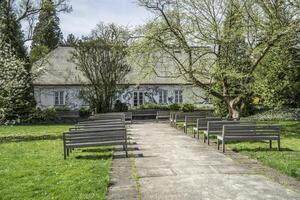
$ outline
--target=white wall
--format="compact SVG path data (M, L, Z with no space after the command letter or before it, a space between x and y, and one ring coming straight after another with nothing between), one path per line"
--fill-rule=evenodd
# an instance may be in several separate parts
M175 97L174 90L183 90L183 103L208 104L203 98L206 94L199 88L194 87L190 85L150 85L146 86L142 86L130 86L126 89L119 92L117 96L122 102L127 103L128 106L133 106L133 92L144 92L144 102L155 103L159 103L159 91L160 89L168 91L168 104L175 103ZM43 108L54 107L54 91L65 91L65 98L66 106L72 109L77 109L83 106L87 106L81 98L80 100L80 86L35 86L34 89L35 98L39 107Z

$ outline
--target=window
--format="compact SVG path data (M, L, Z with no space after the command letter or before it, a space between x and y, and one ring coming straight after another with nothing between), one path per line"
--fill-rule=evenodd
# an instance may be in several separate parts
M166 90L159 90L159 103L162 104L167 104L168 91Z
M175 103L183 103L183 101L182 90L175 90Z
M134 97L133 102L134 100L133 104L134 102L134 106L142 105L144 102L144 93L142 92L134 92Z
M55 91L54 94L54 101L55 105L65 105L65 98L64 91Z

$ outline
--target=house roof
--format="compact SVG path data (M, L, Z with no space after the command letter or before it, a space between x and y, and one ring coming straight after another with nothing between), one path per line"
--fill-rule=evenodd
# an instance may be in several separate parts
M41 62L41 61L37 62L34 67L42 66L43 72L34 80L33 84L36 85L80 85L89 83L82 72L78 68L71 60L73 48L71 47L64 47L60 46L55 49L47 55L45 61ZM159 77L156 73L145 73L145 71L139 67L131 65L131 70L122 81L119 82L119 84L145 85L161 84L189 84L183 78L160 76L168 72L162 70L157 70L161 73Z

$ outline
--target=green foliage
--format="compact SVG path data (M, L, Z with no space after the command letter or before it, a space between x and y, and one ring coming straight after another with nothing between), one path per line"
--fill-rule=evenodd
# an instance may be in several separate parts
M0 122L7 120L17 119L28 114L32 110L33 104L32 99L29 99L28 96L33 96L33 93L27 94L30 90L30 76L28 72L25 68L25 64L21 61L14 55L11 47L5 43L0 41L0 94Z
M269 55L267 55L255 74L256 81L254 86L254 90L256 94L260 97L261 102L266 106L273 107L300 107L300 48L290 48L294 45L287 42L283 42L272 50Z
M26 49L24 45L24 36L21 29L21 24L17 21L16 16L10 5L9 6L6 0L0 2L0 29L1 37L2 41L8 44L12 47L13 47L14 51L13 53L20 59L25 59L27 55Z
M283 121L290 120L300 120L300 108L284 108L282 109L273 109L267 110L257 111L257 113L248 117L247 118L247 119L256 120L265 120L263 121L270 120L279 120Z
M90 116L92 112L91 112L90 108L81 107L79 110L79 116L82 118L86 118Z
M192 104L184 104L181 106L181 110L184 112L193 112L195 110L195 106Z
M29 57L31 63L33 63L41 59L42 58L44 58L49 52L50 51L48 47L44 45L39 45L41 46L35 46L35 47L31 49L30 55L30 59Z
M145 103L145 104L138 106L135 108L133 109L138 110L144 110L148 109L159 110L166 110L170 109L168 107L168 105L165 105L153 103Z
M23 122L28 123L45 122L49 122L59 120L60 118L57 113L57 112L58 111L53 108L46 109L42 110L39 108L35 108L37 109L33 109L28 115L22 117L21 120Z
M72 34L69 34L66 39L65 41L64 39L63 45L66 46L72 46L72 47L77 45L79 43L79 39Z
M114 105L114 111L117 112L124 112L128 111L128 107L126 103L123 103L119 100L117 100Z
M112 152L111 148L98 148L90 150L74 150L66 162L63 158L62 151L62 140L49 140L47 141L13 142L1 144L0 165L1 176L0 183L0 193L2 199L20 199L24 200L39 199L98 199L102 200L106 199L106 195L109 181L109 173L111 165L112 156Z
M54 5L54 2L51 0L44 0L42 1L41 10L39 14L38 21L38 22L35 27L33 32L32 45L32 49L34 54L31 54L31 61L34 62L38 60L43 57L47 48L49 52L50 51L57 47L57 46L62 39L62 33L59 26L59 19L56 12ZM34 49L37 48L39 49Z
M174 104L169 105L169 110L174 111L179 111L181 108L182 107L178 104L174 103Z

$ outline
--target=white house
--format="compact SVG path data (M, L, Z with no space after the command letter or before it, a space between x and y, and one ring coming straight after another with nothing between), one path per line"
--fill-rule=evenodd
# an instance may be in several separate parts
M80 97L80 90L87 82L87 81L81 72L71 60L73 47L58 47L47 55L46 62L43 63L44 72L37 77L34 81L34 93L37 104L41 108L46 108L56 106L65 106L73 109L77 109L83 106L88 106ZM125 102L130 107L141 105L147 103L171 104L174 103L184 103L207 104L208 102L203 97L204 93L201 89L196 87L180 78L159 77L154 74L152 74L145 76L141 69L135 67L131 67L132 69L122 82L118 84L129 86L117 95L117 97L121 102Z

